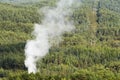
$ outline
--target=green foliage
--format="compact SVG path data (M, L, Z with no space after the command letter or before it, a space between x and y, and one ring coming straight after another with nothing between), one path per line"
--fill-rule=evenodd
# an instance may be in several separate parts
M82 4L79 8L75 8L70 18L74 23L76 27L75 31L71 33L65 33L63 37L61 37L65 40L61 42L59 46L54 45L50 50L50 54L49 54L42 59L37 62L38 72L37 74L28 74L26 69L24 65L24 50L26 41L32 38L31 33L33 30L34 23L41 23L41 21L43 17L43 14L40 10L38 14L37 9L42 7L45 6L55 6L55 4L57 0L40 0L40 3L33 4L24 6L19 6L10 4L0 3L0 69L0 80L55 80L120 80L120 25L120 13L119 15L120 9L120 1L118 0L81 0Z

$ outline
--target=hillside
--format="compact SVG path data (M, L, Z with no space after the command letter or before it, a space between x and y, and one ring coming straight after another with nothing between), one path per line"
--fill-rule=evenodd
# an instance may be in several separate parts
M75 8L70 18L73 21L76 28L74 32L70 33L65 33L63 37L62 36L63 40L59 45L54 45L49 51L51 52L50 53L42 59L37 62L37 66L39 70L37 74L28 74L26 68L24 64L25 57L24 52L25 45L27 40L34 38L34 37L30 35L33 30L34 23L41 23L41 22L43 18L44 17L42 12L40 11L38 12L39 9L44 6L55 6L55 2L58 0L51 0L49 1L45 0L45 1L41 0L40 3L33 4L26 6L20 6L8 3L0 3L0 80L120 80L120 4L120 0L81 0L82 4L79 8Z
M0 2L4 3L17 4L17 5L20 4L31 4L36 3L41 1L39 0L0 0Z

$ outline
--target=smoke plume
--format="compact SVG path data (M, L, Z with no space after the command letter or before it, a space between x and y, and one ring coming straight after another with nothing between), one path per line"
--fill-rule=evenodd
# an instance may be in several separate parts
M41 9L43 12L45 17L43 18L45 19L43 19L41 24L35 24L34 26L34 30L32 34L36 37L34 38L36 39L27 41L27 43L25 49L25 54L26 58L25 61L25 65L28 69L28 73L36 73L37 71L37 69L36 64L37 60L42 58L48 53L50 48L53 44L54 43L59 43L61 41L61 37L65 32L69 32L75 29L74 24L73 26L72 21L69 20L69 17L72 12L72 8L74 4L78 3L79 0L61 0L55 5L57 6L53 8L47 7L45 7Z

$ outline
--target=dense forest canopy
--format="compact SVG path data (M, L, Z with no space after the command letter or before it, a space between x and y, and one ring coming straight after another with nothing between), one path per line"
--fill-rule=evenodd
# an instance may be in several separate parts
M40 0L1 0L0 2L5 3L18 4L31 4L36 3L42 1Z
M59 45L59 46L54 45L50 50L50 54L49 54L42 59L37 62L37 66L39 70L37 74L28 74L27 71L26 67L24 65L24 58L25 60L24 51L25 45L27 40L34 38L34 37L30 35L33 30L34 23L41 23L42 18L43 20L44 14L39 9L45 6L55 6L55 3L59 0L35 0L39 2L32 4L34 3L29 3L29 5L26 4L28 4L28 0L24 0L26 3L20 5L16 5L17 0L5 0L1 0L0 3L0 80L120 80L120 4L120 0L81 0L81 4L82 3L80 7L74 9L72 15L70 15L70 19L73 20L74 24L76 28L74 32L70 33L65 33L63 37L62 36L63 40ZM24 1L22 0L18 0L18 1ZM16 3L11 3L11 2L15 2ZM32 1L34 0L29 0Z

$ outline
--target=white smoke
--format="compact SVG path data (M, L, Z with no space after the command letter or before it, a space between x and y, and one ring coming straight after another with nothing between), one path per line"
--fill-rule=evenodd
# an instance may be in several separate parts
M25 54L26 58L25 61L25 65L28 69L28 73L36 73L37 71L36 64L37 60L43 58L48 52L49 54L49 50L53 43L59 43L59 41L62 39L60 38L65 32L69 32L73 30L74 30L75 27L74 26L71 21L67 20L70 18L68 18L72 11L71 8L78 0L60 0L56 5L56 7L54 8L47 8L49 7L42 8L42 10L44 14L44 19L43 19L41 24L35 24L35 28L32 34L36 37L35 38L34 40L29 40L26 45L25 50ZM57 40L58 42L56 42Z

